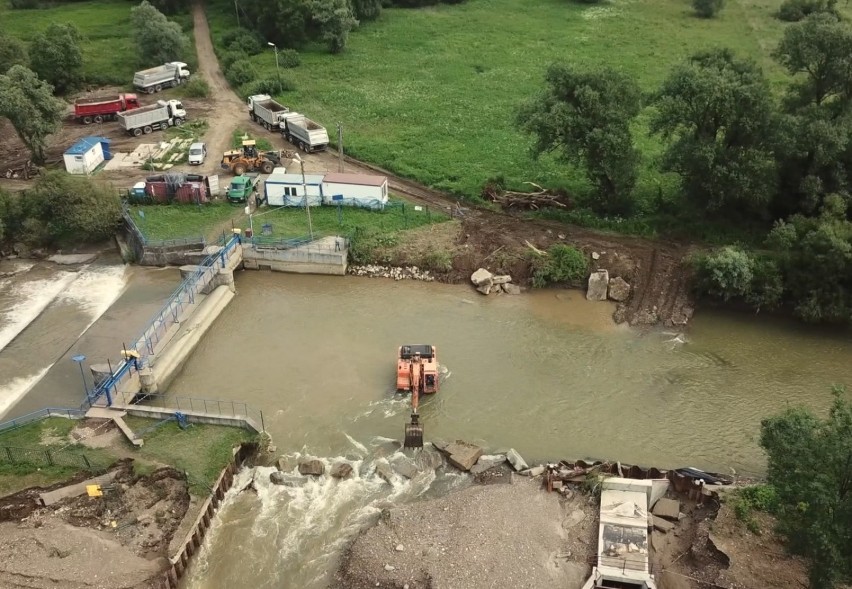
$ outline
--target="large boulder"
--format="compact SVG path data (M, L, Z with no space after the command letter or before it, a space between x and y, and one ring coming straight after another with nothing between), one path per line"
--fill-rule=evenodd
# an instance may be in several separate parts
M321 476L324 472L324 465L319 459L304 459L299 461L298 467L299 473L303 475Z
M414 462L406 456L400 454L393 457L390 462L395 472L408 479L411 479L415 477L419 471Z
M510 275L493 275L492 278L492 284L496 285L500 285L509 283L513 280Z
M630 285L622 277L617 277L609 280L609 292L608 294L609 298L615 301L620 302L626 301L630 295Z
M517 295L521 294L521 289L518 285L507 283L502 285L503 291L508 294L513 295Z
M392 484L393 474L393 470L388 462L384 459L380 459L376 464L375 473L381 478L387 482Z
M330 476L334 478L343 479L348 478L352 475L353 471L352 465L347 462L339 462L334 464L330 470Z
M468 471L472 468L483 453L483 448L460 440L448 445L445 451L448 455L448 461L457 468L463 471Z
M307 480L306 478L295 475L282 472L276 470L270 473L270 481L272 484L292 487L300 487L304 485Z
M492 283L493 274L486 269L480 268L474 272L471 276L471 282L476 286L480 286L487 283L490 286Z
M493 288L491 284L489 283L486 283L476 286L476 290L485 295L491 294L490 293L492 288Z
M609 279L608 271L605 269L600 269L590 275L588 282L588 287L586 295L587 300L594 301L605 301L607 298Z
M440 452L427 446L423 448L417 454L414 461L419 470L425 471L438 469L442 466L444 460Z

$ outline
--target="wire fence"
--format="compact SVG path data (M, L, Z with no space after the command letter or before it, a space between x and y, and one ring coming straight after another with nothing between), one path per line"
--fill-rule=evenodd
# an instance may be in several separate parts
M5 446L0 446L0 464L4 463L14 465L28 465L42 467L50 467L55 466L76 468L82 470L97 470L105 467L99 461L79 452L73 451L36 448L25 448Z
M181 321L188 308L195 303L197 297L218 271L217 266L225 267L239 242L239 237L233 236L217 251L204 258L193 273L184 279L160 310L136 338L130 341L127 349L138 353L139 359L121 358L112 374L90 393L84 404L90 406L103 396L107 395L107 404L111 404L111 396L118 394L119 386L130 376L132 367L141 368L146 365L148 357L153 354L157 346L163 339L170 328Z

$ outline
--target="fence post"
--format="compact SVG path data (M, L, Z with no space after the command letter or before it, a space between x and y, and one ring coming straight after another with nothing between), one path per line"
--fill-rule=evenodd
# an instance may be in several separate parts
M261 424L262 428L262 432L265 432L265 426L263 412L264 411L260 410Z
M84 454L82 454L80 455L85 464L87 469L91 470L92 468L90 463L86 455Z
M45 452L48 464L51 466L55 466L52 455L50 450L46 450Z
M10 463L15 464L15 461L12 454L11 449L10 447L5 447L6 453L10 462Z

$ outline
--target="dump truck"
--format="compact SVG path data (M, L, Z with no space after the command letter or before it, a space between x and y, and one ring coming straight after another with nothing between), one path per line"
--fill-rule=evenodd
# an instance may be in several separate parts
M268 130L277 130L281 127L281 123L286 114L290 112L289 108L280 104L268 95L255 95L248 98L248 106L250 118L255 122L262 125Z
M246 201L256 188L261 176L257 173L246 173L242 175L234 177L228 187L226 194L227 200L232 203L241 203Z
M294 145L306 152L324 151L328 146L329 138L326 129L317 123L298 113L287 113L282 116L282 120L280 124L282 131L282 136Z
M190 73L187 68L187 64L182 62L170 62L163 65L136 72L134 76L133 83L136 88L141 91L150 94L172 87L179 85L190 78Z
M140 106L138 102L136 94L124 93L111 96L101 96L77 99L74 104L74 119L84 124L99 123L114 119L118 113L135 109Z
M187 116L180 101L176 100L165 101L161 100L155 104L116 114L120 125L129 133L136 137L150 133L155 130L163 130L171 126L178 126L182 125Z

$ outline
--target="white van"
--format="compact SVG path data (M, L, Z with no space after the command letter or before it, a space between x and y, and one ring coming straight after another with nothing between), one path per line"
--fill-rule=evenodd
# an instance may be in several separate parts
M188 163L191 165L200 165L204 163L207 153L206 144L198 142L190 145L188 157Z

